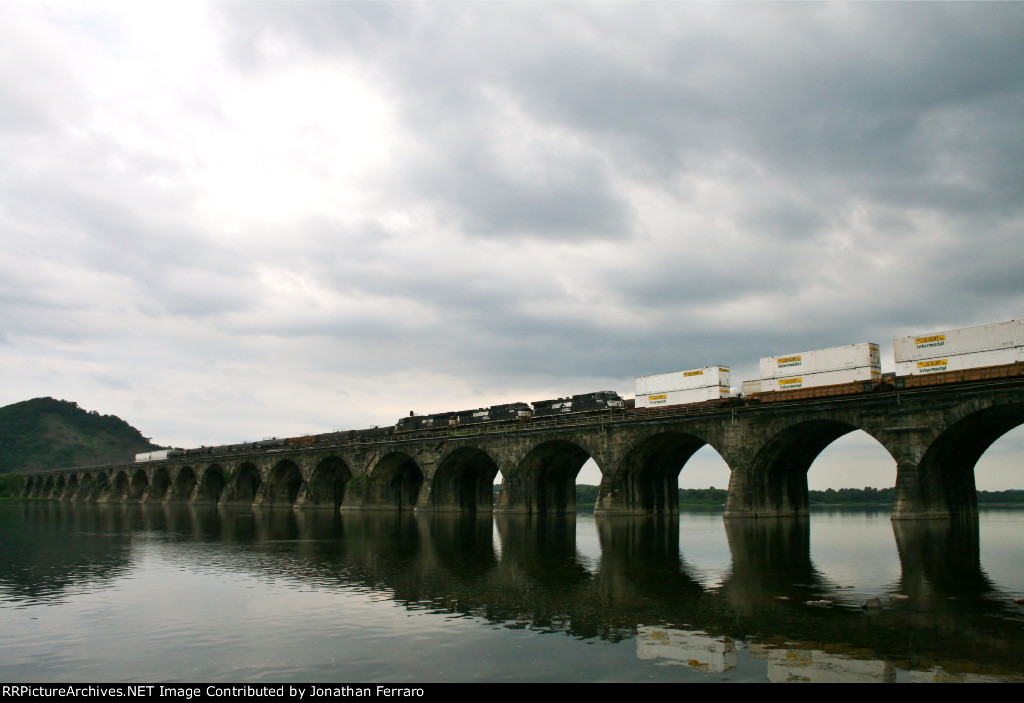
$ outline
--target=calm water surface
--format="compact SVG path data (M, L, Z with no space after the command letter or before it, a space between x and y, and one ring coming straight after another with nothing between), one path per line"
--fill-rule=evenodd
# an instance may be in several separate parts
M1024 510L985 510L978 524L961 529L944 523L892 524L886 510L815 511L809 520L724 520L720 512L685 512L676 520L606 519L580 515L557 519L359 514L155 506L32 504L0 505L0 681L407 682L462 681L1024 681L1024 608L1013 599L1024 594ZM883 607L862 607L876 597Z

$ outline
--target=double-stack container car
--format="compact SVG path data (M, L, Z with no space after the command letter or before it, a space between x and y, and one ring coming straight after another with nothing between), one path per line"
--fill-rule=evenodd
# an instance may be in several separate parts
M1012 320L1005 322L910 336L893 340L896 371L896 376L913 376L1011 364L1024 361L1024 320Z
M767 357L760 360L761 380L761 392L783 391L860 382L878 382L881 378L879 346L875 343L862 343L839 347Z
M635 377L635 408L644 408L685 404L730 398L730 372L728 367L715 365L696 369Z

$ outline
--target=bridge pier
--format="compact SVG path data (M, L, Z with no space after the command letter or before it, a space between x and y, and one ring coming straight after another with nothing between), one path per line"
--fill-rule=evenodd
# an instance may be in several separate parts
M638 472L624 472L613 475L603 475L595 508L595 515L626 515L635 516L658 515L677 515L679 511L678 490L678 469L674 472L652 472L646 475Z
M780 476L771 476L747 466L732 469L724 518L776 518L797 517L804 518L809 516L809 494L807 486L806 473L788 472Z
M978 513L976 490L972 467L967 470L946 473L930 472L919 464L904 463L898 466L896 493L891 516L892 520L918 520L949 519L960 521L977 519Z

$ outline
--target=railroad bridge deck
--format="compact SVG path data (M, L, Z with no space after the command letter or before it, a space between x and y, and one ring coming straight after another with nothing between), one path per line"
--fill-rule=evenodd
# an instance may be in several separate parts
M712 446L731 469L726 517L804 516L808 513L807 471L821 451L840 436L861 429L885 448L897 466L893 519L976 518L974 467L981 455L1001 435L1024 422L1024 377L905 389L886 389L845 396L765 403L739 402L732 406L690 405L647 411L617 411L400 434L383 439L282 447L201 457L189 456L143 463L67 469L31 474L26 482L26 495L76 501L241 504L350 510L485 511L532 514L570 511L575 508L575 478L583 464L592 457L603 472L596 513L629 515L664 514L678 512L678 474L693 454L706 444ZM493 498L493 482L499 470L503 480L496 502Z

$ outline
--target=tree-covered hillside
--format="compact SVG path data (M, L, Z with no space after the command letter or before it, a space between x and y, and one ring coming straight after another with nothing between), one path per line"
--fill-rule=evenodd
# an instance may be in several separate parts
M100 463L131 462L136 453L159 449L136 429L118 417L85 410L73 402L46 397L24 401L0 408L0 473L78 466Z

